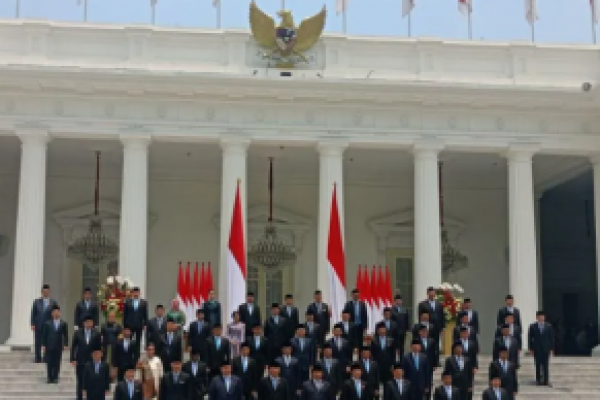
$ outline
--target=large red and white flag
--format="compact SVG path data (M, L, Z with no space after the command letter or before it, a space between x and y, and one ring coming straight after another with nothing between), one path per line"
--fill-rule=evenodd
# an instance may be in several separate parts
M472 0L458 0L458 6L459 12L460 12L464 15L469 15L472 11Z
M373 328L372 302L371 286L369 282L369 276L368 267L366 264L362 272L361 283L361 293L365 292L364 293L364 300L366 304L368 321L369 321L369 325L367 327L368 332L372 332Z
M194 317L196 312L201 306L203 301L202 300L201 288L200 283L200 272L198 264L198 262L196 262L195 268L194 270L193 287L194 307L195 305L194 315Z
M208 293L214 289L213 277L212 272L212 268L210 262L208 263L207 278L207 289L206 294L208 299Z
M202 302L203 303L207 301L208 299L208 291L206 290L207 276L205 268L204 261L201 266L200 288L200 294Z
M180 309L185 313L186 317L186 322L194 319L195 310L194 309L193 283L191 272L191 266L189 261L187 264L185 276L185 303L183 304L180 303Z
M405 17L409 15L415 7L415 0L403 0L402 7L402 16Z
M594 24L597 24L598 22L598 5L597 0L590 0L590 4L592 16L592 20Z
M332 325L340 321L342 311L346 301L346 287L345 258L343 244L342 233L337 196L337 186L334 186L332 198L327 254L327 258L329 270L331 314L332 314Z
M378 322L383 319L384 308L387 307L386 290L385 285L385 281L382 267L379 265L378 272L377 280L378 292L378 299L380 306L380 317L378 320Z
M186 287L184 273L184 269L181 262L179 262L178 274L177 285L177 300L178 300L180 304L181 310L185 312Z
M535 24L535 21L539 20L538 19L538 17L537 0L525 0L525 9L526 13L525 15L527 22L531 25Z
M373 266L371 272L370 282L372 305L372 321L373 330L374 334L376 325L382 318L382 308L378 294L379 288L377 277L377 270L376 266Z
M242 207L240 195L240 183L238 179L233 207L230 232L228 246L226 269L228 285L228 301L229 311L237 310L240 304L245 303L247 270L246 267L246 255L244 235L244 221L242 213ZM208 275L209 289L211 289L212 283L212 273L209 265Z
M393 292L391 280L391 276L389 266L386 266L385 274L385 278L386 300L386 306L388 307L392 307L394 299L392 298L394 297Z
M337 0L336 3L336 11L337 15L343 14L346 13L348 5L348 0Z

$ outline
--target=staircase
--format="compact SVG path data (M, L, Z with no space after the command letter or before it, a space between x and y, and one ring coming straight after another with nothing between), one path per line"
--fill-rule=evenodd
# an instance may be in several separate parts
M587 400L600 399L600 358L574 358L562 357L551 359L551 381L553 388L535 386L533 359L524 356L519 374L520 391L517 400ZM74 369L68 362L67 353L63 358L60 380L59 384L46 384L45 364L32 364L32 354L24 351L15 351L6 353L0 353L0 400L16 399L25 400L71 400L75 398L75 376ZM481 356L480 361L481 370L476 377L476 384L474 400L480 400L482 391L488 384L487 370L490 360L489 356ZM440 370L434 373L434 382L437 386L440 381Z

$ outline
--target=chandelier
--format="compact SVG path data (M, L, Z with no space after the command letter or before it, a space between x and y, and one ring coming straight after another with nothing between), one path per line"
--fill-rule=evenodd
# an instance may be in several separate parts
M443 163L439 161L438 166L439 194L440 224L441 226L441 249L442 271L448 273L457 271L468 267L468 258L450 243L448 232L444 225L443 200L442 187L442 173Z
M292 247L287 245L278 239L276 227L273 222L273 158L269 158L269 176L268 180L269 202L269 215L267 223L264 229L264 235L259 241L250 247L248 254L249 261L258 266L262 266L268 270L273 271L288 266L294 265L297 257Z
M100 163L100 152L96 151L96 172L95 183L94 206L94 213L90 220L88 233L83 236L75 240L68 248L67 252L69 257L80 261L93 269L97 269L101 264L114 261L118 255L118 246L114 241L106 236L102 228L102 221L99 215L99 185Z

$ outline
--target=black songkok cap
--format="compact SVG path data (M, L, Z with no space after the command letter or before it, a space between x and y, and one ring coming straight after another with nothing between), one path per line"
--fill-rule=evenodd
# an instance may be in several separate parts
M355 370L360 369L362 370L362 367L360 363L358 362L353 362L351 365L351 370Z
M251 292L251 291L247 293L247 297L253 297L255 296L254 292Z
M42 290L46 289L50 289L50 288L49 284L43 284L42 289Z
M402 369L403 371L404 367L403 369L403 364L400 362L396 362L393 364L393 368L394 370L398 369Z
M506 295L505 299L507 300L515 298L510 294L509 294L507 295Z
M88 314L84 316L83 320L84 322L90 320L94 321L93 320L93 317L89 314Z
M60 306L58 304L54 304L52 308L54 310L60 310Z
M460 332L467 332L469 331L468 327L464 326L461 326L460 328Z
M411 345L420 345L423 343L418 339L413 339L411 343Z
M540 310L541 311L537 311L536 316L545 316L545 312Z
M313 365L312 371L315 372L323 372L323 366L319 363L317 363Z
M92 291L90 287L85 287L83 290L84 294L86 292L90 292Z
M291 294L287 294L286 296L285 294L285 299L293 299L293 295Z
M452 374L450 371L446 370L444 370L441 375L443 377L441 378L448 376L450 376L451 378Z
M279 304L277 303L272 303L271 308L279 308Z
M399 300L403 299L402 295L398 294L396 295L395 295L394 299L397 300Z

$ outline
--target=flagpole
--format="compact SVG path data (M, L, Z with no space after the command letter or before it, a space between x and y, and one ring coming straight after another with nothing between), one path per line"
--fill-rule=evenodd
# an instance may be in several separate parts
M468 36L469 40L472 40L472 11L473 10L469 9L468 14Z
M20 18L20 6L21 0L16 0L15 9L15 15L17 19Z
M285 10L286 5L286 1L285 0L281 0L281 9L282 11Z
M86 22L87 22L88 8L88 0L83 0L83 21Z
M221 0L219 0L216 5L216 27L217 29L221 29Z
M156 1L152 0L151 3L151 24L154 25L155 25L156 9Z
M343 33L346 34L347 34L347 21L346 14L347 16L347 11L344 7L343 16L342 14L343 20Z
M408 29L408 37L411 37L411 13L409 13L407 17Z
M531 41L534 42L535 42L535 20L532 20L531 24Z
M593 43L595 44L597 43L596 32L596 21L595 17L596 13L593 3L592 5L591 16L592 27Z

